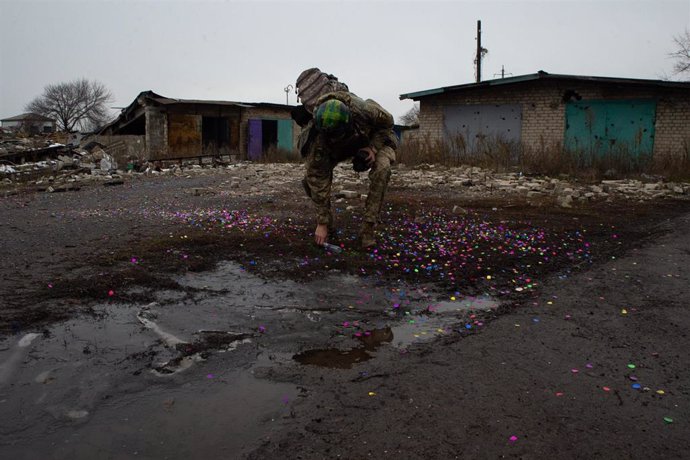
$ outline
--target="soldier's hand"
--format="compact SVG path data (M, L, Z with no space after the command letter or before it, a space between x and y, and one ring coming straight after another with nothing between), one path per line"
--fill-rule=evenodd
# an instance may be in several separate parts
M315 231L314 236L315 241L317 245L321 246L322 245L326 242L328 235L328 226L325 224L318 224Z
M376 149L373 147L369 146L361 149L359 150L367 152L367 161L366 159L367 164L370 168L374 166L375 161Z

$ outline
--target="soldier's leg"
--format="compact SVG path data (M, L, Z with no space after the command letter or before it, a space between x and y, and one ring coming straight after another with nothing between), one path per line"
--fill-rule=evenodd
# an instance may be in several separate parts
M390 147L385 147L377 152L375 163L369 173L369 191L366 200L362 226L360 233L361 244L363 248L368 248L376 244L374 232L384 200L388 184L391 174L391 165L395 160L395 151Z
M381 209L384 201L387 188L391 175L391 165L395 160L395 151L390 147L387 146L377 152L375 163L368 175L370 184L365 206L365 211L363 221L375 224L378 220Z

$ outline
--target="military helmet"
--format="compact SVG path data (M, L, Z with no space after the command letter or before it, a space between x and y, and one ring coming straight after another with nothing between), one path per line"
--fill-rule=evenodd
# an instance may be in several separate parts
M321 71L317 68L311 68L302 72L297 79L296 84L296 91L300 100L310 114L313 113L316 107L317 100L324 94L336 91L348 91L348 86L340 81L334 76Z
M336 134L344 132L350 124L351 116L350 110L346 104L339 100L335 99L328 99L317 107L314 117L317 129L330 134Z

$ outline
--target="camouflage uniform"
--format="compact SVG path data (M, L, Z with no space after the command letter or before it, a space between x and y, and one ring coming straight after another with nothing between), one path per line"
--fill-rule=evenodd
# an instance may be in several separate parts
M372 232L384 201L384 197L391 174L391 164L395 162L395 151L397 147L397 141L392 129L393 125L393 117L378 104L371 100L363 100L349 92L340 91L322 95L319 99L319 103L331 99L338 99L347 105L350 110L352 118L352 132L342 140L334 141L315 129L312 120L302 132L298 144L299 149L306 158L306 174L303 184L308 195L317 207L317 224L327 224L331 230L333 221L330 201L334 167L341 161L352 158L359 149L372 146L375 150L375 162L369 173L370 184L363 219L363 228L369 225Z

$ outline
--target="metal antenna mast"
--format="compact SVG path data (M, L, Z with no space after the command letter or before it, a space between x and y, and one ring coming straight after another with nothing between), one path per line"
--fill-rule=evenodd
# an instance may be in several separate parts
M289 85L288 84L284 89L285 94L286 92L286 105L289 105L289 93L292 91L293 87L290 83Z
M502 79L505 78L505 75L514 75L511 73L505 73L504 65L502 65L501 72L500 74ZM498 74L493 74L493 76L500 75Z

